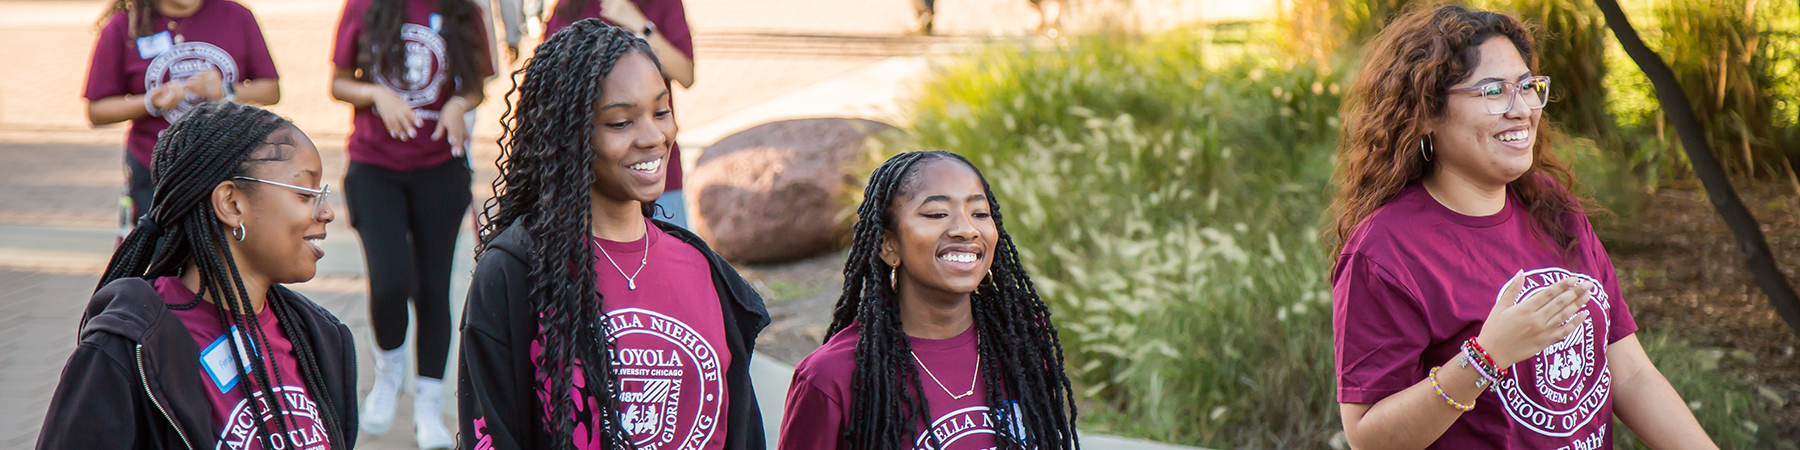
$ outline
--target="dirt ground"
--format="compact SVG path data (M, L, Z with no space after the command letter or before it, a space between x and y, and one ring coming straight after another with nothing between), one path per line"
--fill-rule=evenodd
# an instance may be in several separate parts
M1777 435L1800 436L1800 364L1795 351L1800 339L1776 314L1747 271L1732 235L1707 199L1705 191L1695 186L1668 187L1653 195L1647 209L1628 220L1617 217L1596 220L1620 279L1624 296L1641 329L1674 330L1675 334L1700 346L1717 348L1729 355L1721 359L1720 367L1742 372L1754 382L1768 386L1783 397L1784 404L1774 412ZM1773 252L1790 283L1800 283L1800 194L1784 182L1738 187L1740 195L1760 223Z

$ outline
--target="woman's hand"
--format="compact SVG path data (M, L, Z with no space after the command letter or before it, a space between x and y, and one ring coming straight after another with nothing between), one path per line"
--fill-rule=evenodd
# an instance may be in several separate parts
M167 83L158 87L147 94L151 97L151 102L158 111L169 111L176 107L185 99L189 92L187 86L183 83Z
M1571 277L1557 282L1540 290L1521 302L1514 305L1513 301L1520 293L1526 278L1522 271L1514 276L1503 289L1477 337L1478 342L1500 368L1509 367L1538 353L1551 344L1561 340L1585 322L1589 313L1582 308L1593 298L1594 284Z
M641 33L644 29L649 20L632 0L602 0L601 15L609 21L632 33Z
M372 92L371 97L374 103L373 110L381 119L390 136L398 140L405 141L416 137L417 129L423 126L422 120L418 118L413 109L404 102L398 95L387 89L377 86L373 86L369 88Z
M452 97L441 110L439 119L430 139L435 140L447 138L454 156L462 156L462 144L467 139L469 131L465 123L464 116L468 110L469 102L461 97Z
M183 83L186 87L187 91L211 101L222 99L225 95L225 91L222 77L217 71L208 70L186 79Z

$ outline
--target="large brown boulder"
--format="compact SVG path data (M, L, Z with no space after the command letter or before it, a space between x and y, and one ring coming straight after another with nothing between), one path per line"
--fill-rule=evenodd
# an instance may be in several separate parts
M856 201L861 191L861 172L872 168L867 146L876 134L895 128L882 123L858 119L828 118L781 121L765 124L731 135L706 148L684 190L697 194L695 216L689 225L721 255L734 262L760 264L792 261L836 250L846 245L855 216Z

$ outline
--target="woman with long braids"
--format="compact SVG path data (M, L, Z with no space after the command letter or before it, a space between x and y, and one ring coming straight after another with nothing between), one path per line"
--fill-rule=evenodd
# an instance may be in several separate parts
M289 122L260 108L220 102L195 107L166 131L155 148L155 204L115 252L85 312L78 345L64 369L38 440L38 449L351 449L356 437L354 342L348 328L322 307L281 285L311 280L323 251L317 244L335 215L327 202L319 153L310 140Z
M1390 23L1367 51L1342 113L1345 119L1336 172L1338 191L1327 220L1338 253L1332 275L1338 394L1345 434L1357 449L1612 449L1614 416L1651 446L1660 449L1716 449L1677 393L1644 353L1611 263L1573 191L1574 179L1540 135L1549 131L1541 110L1552 96L1548 77L1537 75L1535 47L1525 25L1506 15L1454 6L1414 10Z
M449 448L455 439L442 420L441 393L451 337L449 294L454 248L472 199L470 166L464 154L470 131L464 116L482 102L484 81L494 72L486 26L479 7L469 0L348 0L339 22L333 57L335 68L331 96L354 106L353 130L346 145L350 162L345 179L345 195L351 223L361 237L368 274L370 319L377 348L375 381L363 404L361 430L379 436L390 430L405 378L406 355L401 348L406 339L410 303L417 327L414 342L416 369L413 409L414 436L421 449Z
M634 33L647 42L660 65L665 87L678 83L685 88L691 88L695 80L695 67L693 41L682 0L559 0L544 25L544 36L550 36L577 21L594 18ZM671 164L667 169L664 193L656 202L661 211L661 219L682 227L688 227L685 201L682 191L683 170L680 145L672 147L670 158Z
M592 19L578 22L550 37L514 77L516 102L503 117L503 139L494 199L486 204L482 217L477 266L463 317L458 394L463 449L764 449L763 426L748 371L756 337L770 320L759 296L725 261L687 230L653 218L654 202L661 194L676 130L656 58L645 41L627 31Z
M1014 244L1003 229L998 201L978 168L958 154L941 151L903 153L888 160L872 173L854 229L854 240L845 269L845 284L823 344L796 367L787 400L780 447L785 450L828 449L1078 449L1072 389L1064 371L1062 350L1049 314L1018 259Z
M126 189L120 203L120 238L128 233L133 220L150 210L153 186L151 182L152 151L159 133L192 108L208 101L226 101L266 105L279 101L278 74L255 16L242 5L230 0L114 0L106 11L92 57L84 96L88 103L88 118L94 126L130 121L125 158Z

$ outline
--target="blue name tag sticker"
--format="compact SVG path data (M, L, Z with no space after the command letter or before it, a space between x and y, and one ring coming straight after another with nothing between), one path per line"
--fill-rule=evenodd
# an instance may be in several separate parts
M151 59L156 57L167 51L174 45L170 34L167 30L152 35L141 37L136 40L137 46L141 59Z
M221 394L228 392L240 381L241 374L234 366L240 361L246 372L250 369L249 356L241 358L234 357L225 341L228 336L235 339L239 348L254 354L256 350L242 339L237 327L233 326L226 334L221 336L209 345L201 352L200 361L204 369L215 384Z
M441 33L442 17L438 14L434 13L429 16L429 28L435 33Z

